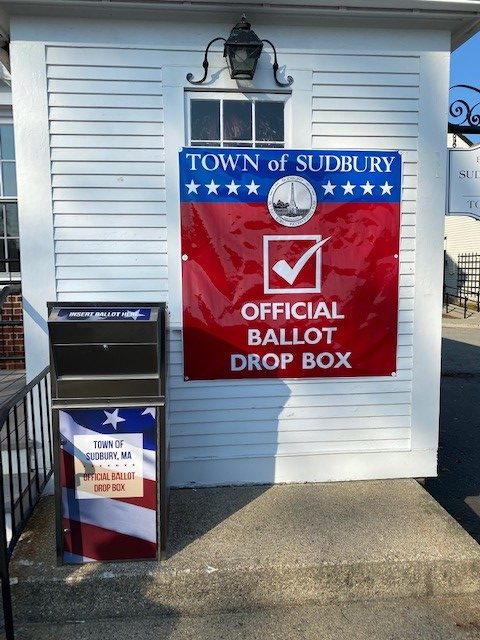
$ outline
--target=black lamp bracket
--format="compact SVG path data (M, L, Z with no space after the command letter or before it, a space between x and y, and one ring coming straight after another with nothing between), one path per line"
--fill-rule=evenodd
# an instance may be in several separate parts
M195 81L192 73L188 73L186 77L187 81L192 84L197 85L202 84L205 80L207 76L209 64L208 61L208 53L211 45L218 41L223 41L225 44L226 39L222 37L218 37L211 40L208 44L205 51L204 58L202 65L204 70L204 76L199 80Z
M288 87L292 85L293 81L293 77L289 75L287 77L287 82L282 82L278 79L277 74L279 68L276 50L275 47L271 41L267 39L262 39L262 42L269 44L272 48L274 57L273 68L274 79L277 85L281 87Z
M202 78L198 80L194 80L194 76L192 73L188 73L186 77L188 82L194 85L200 85L206 81L209 66L208 57L210 47L215 43L221 41L226 45L230 40L235 29L243 28L244 23L249 31L250 27L250 24L246 22L245 16L243 16L242 21L233 29L228 41L222 37L217 37L211 40L206 47L203 62L202 64L204 71ZM282 82L278 77L278 73L279 67L276 49L272 42L267 39L263 39L260 41L256 35L252 32L257 41L258 44L265 43L269 45L273 52L274 61L273 64L273 72L275 83L281 87L288 87L292 85L293 81L293 76L287 75L286 82ZM224 57L226 54L224 48ZM252 78L253 76L254 70L252 73Z

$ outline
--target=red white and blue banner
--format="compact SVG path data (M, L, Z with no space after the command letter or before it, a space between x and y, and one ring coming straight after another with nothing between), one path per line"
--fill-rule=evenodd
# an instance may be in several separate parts
M401 155L394 151L339 151L192 147L180 151L184 372L186 379L345 377L396 375L401 179Z
M83 409L59 411L59 425L61 445L60 478L62 497L63 559L66 563L157 558L156 409L152 407L134 408L108 408L102 409Z

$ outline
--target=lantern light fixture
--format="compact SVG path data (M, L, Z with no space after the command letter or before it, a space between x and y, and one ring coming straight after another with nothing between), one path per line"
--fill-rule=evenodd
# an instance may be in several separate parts
M202 65L204 70L203 78L195 81L192 73L188 73L186 77L189 83L196 85L201 84L206 80L209 66L208 55L211 46L216 42L224 41L224 53L231 78L239 80L252 80L265 42L272 47L274 59L273 68L274 80L278 86L287 87L293 83L293 78L287 75L287 82L280 81L277 75L279 67L275 47L271 41L266 39L260 39L252 29L244 14L241 19L233 28L228 38L218 37L210 41L206 48Z

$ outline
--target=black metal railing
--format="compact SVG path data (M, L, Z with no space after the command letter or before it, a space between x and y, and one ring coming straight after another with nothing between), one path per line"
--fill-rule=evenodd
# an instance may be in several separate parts
M474 308L478 312L480 312L480 291L472 292L471 293L463 291L446 286L444 286L443 299L443 303L445 307L445 311L447 314L453 309L460 307L463 311L463 316L465 320L469 309Z
M459 253L457 260L457 290L468 295L475 297L480 290L480 253Z
M14 640L14 624L9 572L9 563L15 546L53 471L51 418L50 413L49 366L29 383L0 407L0 444L1 448L0 467L2 478L0 485L0 575L1 579L5 634L6 640Z

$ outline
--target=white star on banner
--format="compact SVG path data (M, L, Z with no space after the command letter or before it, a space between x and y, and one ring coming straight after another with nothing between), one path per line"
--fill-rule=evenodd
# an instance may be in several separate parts
M212 179L210 184L206 185L205 185L208 189L208 194L214 193L218 196L218 192L217 191L220 185L213 182L215 181Z
M246 186L248 189L248 195L253 194L253 193L257 195L258 195L258 189L260 185L255 183L254 184L253 178L251 182L248 186L247 184Z
M126 420L123 418L119 417L119 409L115 409L113 412L109 412L105 411L104 412L107 417L107 418L103 424L104 425L110 425L116 430L119 422L123 422Z
M360 185L363 190L363 195L366 195L367 193L371 195L373 195L372 191L374 187L374 185L373 185L367 180L366 184Z
M350 181L346 181L348 182L344 185L341 185L344 190L344 195L346 195L348 193L352 195L353 195L353 189L354 189L356 185L351 184Z
M201 184L196 184L193 179L192 179L190 183L184 185L186 186L188 190L188 194L194 193L196 194L198 193L197 190L200 185Z
M336 187L336 185L332 184L330 180L324 185L320 185L323 187L324 191L324 195L325 195L329 194L334 195L334 190Z
M387 195L391 195L391 190L393 187L393 185L388 185L390 184L386 181L384 185L380 185L380 186L382 190L382 195L389 194Z
M153 407L147 407L142 413L141 415L151 415L154 419L156 414L156 409Z
M240 184L236 184L233 179L232 179L231 183L225 186L228 188L228 195L235 193L237 196L238 194L238 189L240 186Z

